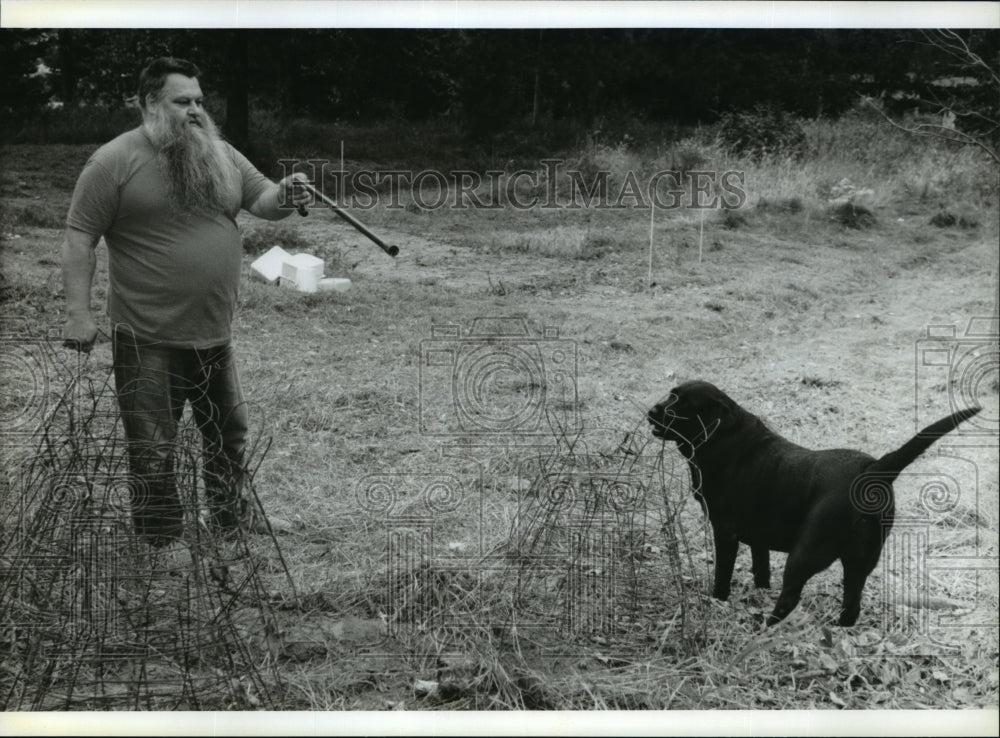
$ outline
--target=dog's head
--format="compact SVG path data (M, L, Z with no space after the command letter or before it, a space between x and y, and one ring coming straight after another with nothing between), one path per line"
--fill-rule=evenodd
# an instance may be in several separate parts
M674 388L664 400L650 409L647 415L654 436L694 449L709 440L725 433L739 422L741 410L737 403L712 384L704 381L689 381Z

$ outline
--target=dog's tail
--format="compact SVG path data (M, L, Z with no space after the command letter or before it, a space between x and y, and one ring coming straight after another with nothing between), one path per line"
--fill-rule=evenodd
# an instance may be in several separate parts
M959 411L924 428L900 448L886 454L877 460L868 468L867 472L877 474L884 482L889 482L897 476L937 440L957 428L959 424L979 413L982 408L976 407Z

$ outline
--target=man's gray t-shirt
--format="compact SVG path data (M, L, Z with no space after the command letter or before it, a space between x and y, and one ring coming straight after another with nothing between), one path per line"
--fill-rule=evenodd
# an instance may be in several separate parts
M168 202L167 183L160 170L152 144L141 127L122 134L97 150L83 169L75 188L66 225L94 236L103 236L108 246L110 274L109 313L113 324L166 347L203 348L225 344L231 339L231 324L236 304L242 255L242 239L234 219L241 208L250 208L271 182L231 145L223 142L241 186L224 212L208 215L174 213Z

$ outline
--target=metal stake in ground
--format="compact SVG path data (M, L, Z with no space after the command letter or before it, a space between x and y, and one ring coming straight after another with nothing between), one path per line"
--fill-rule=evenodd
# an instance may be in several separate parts
M306 188L329 207L333 212L346 221L371 240L390 256L395 257L399 252L398 246L392 245L388 245L363 224L318 190L310 185L306 184ZM304 216L308 213L303 205L298 208L299 214Z

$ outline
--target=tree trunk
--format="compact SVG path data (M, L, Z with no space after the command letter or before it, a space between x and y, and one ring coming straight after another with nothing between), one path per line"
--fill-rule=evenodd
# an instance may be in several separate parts
M249 70L247 32L233 29L229 34L228 44L229 52L228 57L230 63L226 77L226 116L223 131L227 139L237 148L245 148L249 142Z
M533 95L532 102L531 127L535 127L539 116L540 98L540 68L542 57L542 42L543 30L539 29L534 65Z
M74 46L74 31L67 29L58 30L57 43L57 56L60 69L60 90L63 104L71 105L75 102L78 84L78 80L76 64L76 52Z
M275 98L278 102L279 109L282 114L288 114L293 110L296 103L293 93L293 86L295 81L293 45L287 41L281 40L277 45L278 66L276 84Z

